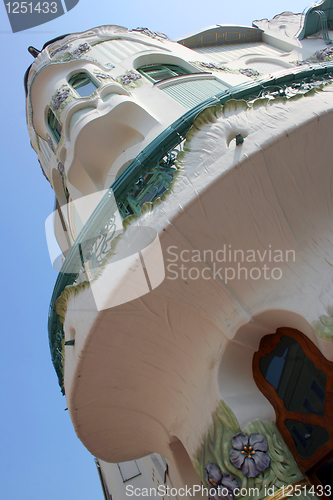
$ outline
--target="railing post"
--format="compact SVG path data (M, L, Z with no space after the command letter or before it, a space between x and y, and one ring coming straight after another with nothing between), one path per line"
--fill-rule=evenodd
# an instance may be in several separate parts
M328 29L327 17L324 11L320 10L316 10L315 13L317 13L319 15L321 23L321 28L323 33L323 37L327 45L332 44L332 40L329 38Z

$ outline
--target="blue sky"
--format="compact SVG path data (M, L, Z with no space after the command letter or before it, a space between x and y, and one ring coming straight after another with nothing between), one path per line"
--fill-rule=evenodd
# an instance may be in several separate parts
M53 191L41 172L35 152L31 148L26 126L23 78L26 69L33 60L27 49L30 44L40 49L44 42L62 34L80 31L104 24L117 24L131 28L142 26L166 33L171 39L209 25L228 23L251 25L253 19L270 18L283 11L302 12L308 5L306 0L281 0L277 3L258 0L233 2L210 0L202 3L196 0L170 1L161 4L151 0L116 2L104 0L80 0L79 4L64 16L36 28L13 34L3 4L0 7L0 43L2 53L1 104L1 183L2 284L0 295L2 331L0 373L1 387L0 496L1 500L104 500L93 458L76 437L66 407L66 400L61 394L50 358L47 333L47 317L50 298L57 275L49 261L44 231L45 218L53 211L54 201Z

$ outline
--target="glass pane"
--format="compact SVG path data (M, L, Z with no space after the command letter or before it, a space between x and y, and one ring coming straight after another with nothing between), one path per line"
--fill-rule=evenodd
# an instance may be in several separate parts
M141 474L136 461L134 460L135 461L130 461L126 462L118 463L119 470L123 480L123 482L125 482Z
M54 129L54 133L58 140L60 141L61 133L62 128L59 122L56 119L56 123Z
M324 415L325 386L326 382L326 374L317 368L313 361L307 357L299 343L293 338L288 336L284 336L274 350L265 357L260 359L260 368L261 372L267 381L275 388L278 396L283 400L286 410L319 415Z
M49 108L48 115L48 124L52 132L55 139L56 139L57 143L60 141L62 128L54 113Z
M179 75L188 74L189 72L183 68L179 66L172 65L168 65L168 67L171 71L175 72L175 74Z
M96 84L92 81L87 73L80 73L73 76L69 79L69 83L76 91L81 97L87 97L94 93L97 87Z
M95 92L96 88L96 86L91 82L88 83L79 87L75 89L81 97L85 97L89 96Z
M318 449L323 445L328 442L329 438L329 434L327 430L321 427L309 424L305 424L301 422L290 420L286 420L285 424L293 439L297 449L297 451L301 457L306 458L313 456Z
M167 68L162 68L160 69L148 69L144 71L146 74L156 82L164 80L172 77L177 75L171 71Z

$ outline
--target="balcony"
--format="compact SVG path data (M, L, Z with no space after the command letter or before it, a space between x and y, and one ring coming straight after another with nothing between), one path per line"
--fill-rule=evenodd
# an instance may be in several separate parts
M233 236L240 246L234 248L247 248L253 235L259 234L268 248L269 241L262 230L266 222L262 222L259 202L253 196L253 207L243 203L249 179L239 175L237 160L240 149L230 147L232 141L241 145L247 141L246 130L228 136L226 146L232 166L227 173L216 167L215 178L202 164L200 175L202 182L199 192L194 169L189 183L183 178L177 192L177 202L173 203L168 191L179 172L179 148L198 116L203 111L230 102L230 110L237 99L244 108L251 102L275 102L277 106L291 98L313 93L332 80L333 65L316 65L303 70L298 68L275 77L250 82L215 95L190 110L159 136L135 158L114 183L85 225L68 254L57 280L50 307L49 334L52 358L63 392L66 388L67 403L77 434L91 452L106 461L124 461L156 451L167 456L167 448L171 438L182 433L182 422L188 418L188 411L194 417L187 429L195 428L200 435L210 424L210 416L220 397L214 377L227 342L238 325L251 320L245 308L236 305L235 297L241 297L248 306L259 307L254 297L267 305L275 303L264 281L253 291L244 281L226 286L219 284L215 290L203 282L201 289L183 279L170 289L166 283L148 295L111 309L93 310L89 285L78 278L85 269L99 277L95 282L96 287L116 294L120 279L128 279L128 269L123 269L121 276L113 279L112 272L104 271L105 260L113 251L113 194L125 225L131 224L137 217L164 197L169 206L162 209L152 225L160 236L163 252L173 240L184 247L204 249L207 241L218 247L222 240L220 228L234 232ZM276 180L276 193L265 188L270 179L254 158L254 145L246 165L254 171L257 184L264 183L260 196L271 216L271 226L266 233L273 237L276 231L287 232L287 225L279 229L275 218L282 209L277 200L285 187L278 174L278 169L271 168ZM293 200L297 192L298 176L290 185L289 213L293 214ZM317 176L312 189L317 192L325 184L324 177ZM195 446L188 435L181 440L193 455ZM203 113L195 123L197 127L210 121ZM317 230L316 222L311 220L310 240ZM307 229L303 228L297 240L305 239ZM249 353L254 350L250 340L246 340ZM273 147L268 155L272 162L275 152ZM228 218L238 225L228 227ZM312 117L310 131L317 121ZM282 130L279 134L288 142ZM301 170L295 158L298 174ZM234 190L226 188L233 183ZM227 395L232 400L232 390ZM294 220L295 229L299 221ZM75 283L75 287L64 288ZM65 314L70 301L71 307ZM252 227L251 232L245 221Z

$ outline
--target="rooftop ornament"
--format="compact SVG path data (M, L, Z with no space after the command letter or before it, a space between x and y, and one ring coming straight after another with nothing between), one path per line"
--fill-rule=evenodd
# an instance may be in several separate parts
M267 453L268 449L268 445L266 440L261 434L251 434L249 438L246 433L238 433L231 439L232 448L230 452L230 460L235 467L241 470L243 474L249 478L257 477L260 473L266 470L270 465L271 461L270 457Z
M39 55L41 51L40 51L34 47L33 46L29 46L28 48L28 52L35 58Z

